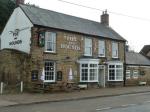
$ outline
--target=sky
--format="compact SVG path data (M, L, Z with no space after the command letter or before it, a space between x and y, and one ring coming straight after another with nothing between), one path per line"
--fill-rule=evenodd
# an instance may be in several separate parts
M142 48L145 45L150 44L150 12L149 14L150 8L150 0L61 0L63 1L57 0L25 0L25 3L35 4L41 8L47 9L66 14L91 20L95 21L100 22L100 15L103 13L101 12L107 9L109 16L109 21L110 27L114 29L117 32L124 38L127 40L128 44L133 51L139 52ZM75 5L70 4L62 1L72 2L73 3L82 5L98 9L101 9L99 10L93 10L89 8L82 7Z

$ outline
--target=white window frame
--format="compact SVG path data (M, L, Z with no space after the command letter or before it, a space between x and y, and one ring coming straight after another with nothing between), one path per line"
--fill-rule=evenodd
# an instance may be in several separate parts
M92 39L87 37L85 37L84 46L84 56L92 56ZM85 52L89 50L90 52L89 53ZM90 41L90 43L89 45L87 41Z
M98 47L99 45L98 50L99 48L98 52L98 56L101 57L105 57L105 41L103 40L99 40L99 44Z
M44 64L44 75L44 82L55 82L56 74L55 70L56 68L56 63L53 61L44 61L46 62L44 63L45 64L47 62L49 63L53 63L54 64L53 69L54 70L50 70L48 71L47 72L46 67L50 67L48 66L46 66ZM46 73L50 72L48 73L53 72L53 76L54 74L53 79L54 80L47 80L46 77Z
M46 32L45 35L45 52L54 53L56 53L56 33L54 32ZM48 48L48 43L49 43L52 49L53 50L46 50L48 49L47 46ZM48 38L51 38L49 41Z
M133 70L133 76L131 76L135 79L137 79L139 76L139 71L137 70Z
M130 79L131 77L131 70L126 70L126 79Z
M112 42L112 58L118 58L119 51L118 47L118 43L116 42Z
M98 68L99 70L98 62L100 62L96 59L85 60L87 59L84 60L84 59L80 61L79 60L80 66L80 82L98 82ZM87 80L82 80L82 69L86 69L84 68L88 69L88 73L87 77L88 75ZM96 70L95 75L95 79L94 80L90 80L91 73L90 75L91 72L89 71L93 69L95 69ZM82 67L82 64L86 64L89 66L85 67ZM90 67L91 63L92 64L96 65L96 67Z
M123 64L121 63L109 63L108 66L108 81L123 81ZM110 77L110 70L114 70L114 80L111 80ZM119 79L117 79L118 75L117 74L117 70L120 70L121 71L121 75L118 77L122 77ZM109 66L112 66L110 65L114 65L114 68L109 68ZM117 68L117 66L122 66L122 68Z

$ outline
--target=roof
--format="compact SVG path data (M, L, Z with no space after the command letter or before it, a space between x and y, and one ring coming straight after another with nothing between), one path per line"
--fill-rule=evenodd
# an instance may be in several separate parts
M145 46L141 49L140 53L144 55L147 55L148 52L150 52L150 45L143 45Z
M111 28L102 24L98 22L93 21L81 18L68 15L52 11L48 10L33 6L27 5L20 5L21 8L34 25L36 25L53 28L63 30L80 33L88 35L90 35L102 37L118 40L126 41L126 40Z
M131 65L139 65L150 66L150 60L141 54L140 53L130 52L126 52L126 64Z

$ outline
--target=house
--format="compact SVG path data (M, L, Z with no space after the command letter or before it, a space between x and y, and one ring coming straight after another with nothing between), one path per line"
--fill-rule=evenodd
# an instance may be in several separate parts
M146 57L139 53L134 52L132 51L128 51L130 52L126 52L126 85L139 85L141 81L142 82L146 82L146 84L150 84L150 60Z
M127 41L109 26L109 16L105 10L101 16L101 22L97 22L85 19L64 14L28 5L21 5L15 9L5 27L1 37L1 48L6 52L13 52L9 57L13 62L11 67L7 68L7 62L3 60L3 64L0 70L6 78L7 81L7 75L17 77L12 80L23 80L28 88L34 82L42 80L45 84L54 86L61 82L68 82L72 81L81 84L86 84L90 87L96 87L97 85L102 87L109 86L123 86L124 82L124 74L125 52L125 42ZM24 56L23 60L19 54ZM9 51L5 51L5 49L9 49ZM16 70L13 64L17 67ZM4 58L7 58L6 54ZM27 55L25 57L24 53ZM16 55L14 52L17 52ZM15 60L15 56L16 58L16 63ZM20 63L20 65L17 64Z
M149 58L150 60L150 45L146 45L141 49L140 53L145 56Z

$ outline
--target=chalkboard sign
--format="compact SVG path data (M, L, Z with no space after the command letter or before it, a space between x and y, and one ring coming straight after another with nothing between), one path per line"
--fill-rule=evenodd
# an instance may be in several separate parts
M62 81L62 71L57 71L57 81Z
M31 73L31 80L34 81L38 80L38 70L33 70Z

